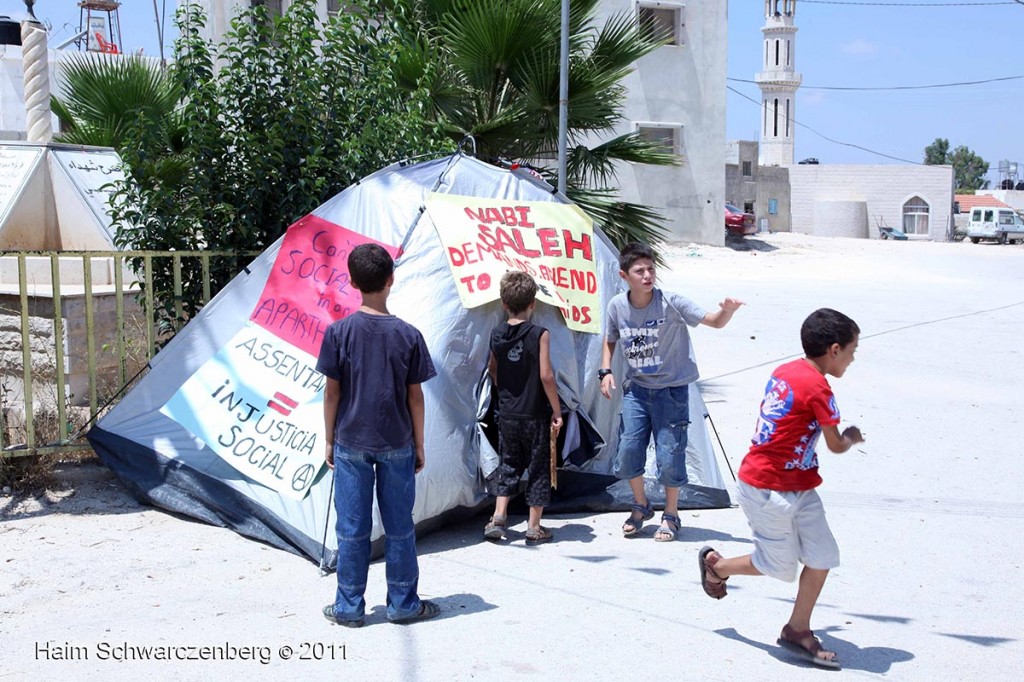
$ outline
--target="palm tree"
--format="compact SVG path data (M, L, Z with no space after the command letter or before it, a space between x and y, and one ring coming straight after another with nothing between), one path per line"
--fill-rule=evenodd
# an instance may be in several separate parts
M409 89L425 84L431 96L434 117L453 141L472 135L479 158L493 162L520 160L533 164L553 185L558 181L556 168L559 104L560 0L397 0L409 44L395 65L400 81ZM622 134L595 145L592 141L608 136L620 122L626 93L621 81L632 70L634 62L664 44L664 38L647 27L638 25L633 14L619 14L598 25L596 14L598 0L573 0L571 7L568 124L569 148L566 183L568 196L590 214L616 245L635 240L658 242L665 236L661 215L653 209L620 200L614 184L616 161L673 166L678 159L635 133Z
M71 144L112 147L129 163L131 174L137 178L171 181L181 176L187 162L185 152L185 130L180 114L182 91L170 74L157 64L137 56L103 57L96 55L79 55L61 65L63 83L59 95L51 98L51 108L61 122L62 132L55 137L56 141ZM141 138L147 139L145 151L138 148Z

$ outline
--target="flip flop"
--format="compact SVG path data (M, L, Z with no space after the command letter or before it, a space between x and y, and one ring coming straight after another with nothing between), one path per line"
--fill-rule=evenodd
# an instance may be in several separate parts
M834 654L832 659L821 658L817 654L823 650L821 643L811 630L799 632L795 631L787 624L783 629L777 643L784 648L796 654L801 658L818 666L831 669L840 669L841 667L838 656L833 652L829 652ZM812 637L812 644L807 648L799 642L807 637Z

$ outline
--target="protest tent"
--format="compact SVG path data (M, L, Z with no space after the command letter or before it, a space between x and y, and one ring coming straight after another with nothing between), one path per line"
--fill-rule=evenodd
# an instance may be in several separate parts
M617 435L619 400L601 398L596 375L600 360L600 326L607 301L622 288L615 249L578 208L528 171L499 168L460 154L436 160L395 164L362 179L303 218L232 281L162 349L143 378L88 434L100 458L144 501L221 526L333 566L336 550L330 471L323 465L322 378L313 367L326 326L358 307L360 299L348 281L346 257L353 245L379 242L396 257L395 283L388 303L391 312L416 326L424 336L439 375L425 384L427 468L418 475L414 516L419 528L437 526L451 513L477 507L484 499L483 479L497 465L490 383L486 376L489 333L505 317L497 297L497 280L509 267L533 271L542 289L534 320L550 330L552 359L566 423L559 441L559 457L566 465L555 508L626 509L625 486L609 476ZM729 503L706 429L699 391L692 391L688 469L691 483L681 492L681 507L723 507ZM372 538L384 533L375 508Z

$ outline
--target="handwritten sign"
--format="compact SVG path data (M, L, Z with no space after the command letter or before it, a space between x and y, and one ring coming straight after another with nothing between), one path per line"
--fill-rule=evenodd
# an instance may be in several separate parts
M326 378L315 370L315 358L289 345L258 326L252 325L244 328L192 375L160 410L202 440L219 456L245 476L291 498L303 499L324 463L324 431L322 389Z
M89 152L62 150L54 150L52 155L71 180L73 185L83 198L110 241L114 242L115 235L111 213L110 202L114 182L124 179L120 158L116 152Z
M351 285L347 264L347 256L356 245L376 242L396 258L400 249L379 242L309 214L289 227L257 306L250 319L275 335L313 356L317 356L325 333L330 324L356 310L361 305L361 294Z
M29 176L31 170L42 154L42 148L34 147L26 147L2 146L0 150L0 226L7 217L16 198L21 192L23 187Z
M576 205L550 202L514 201L435 193L428 197L426 206L444 248L463 306L471 308L499 299L499 280L507 270L519 270L531 275L538 284L538 299L561 308L569 329L594 333L600 332L600 315L592 222Z

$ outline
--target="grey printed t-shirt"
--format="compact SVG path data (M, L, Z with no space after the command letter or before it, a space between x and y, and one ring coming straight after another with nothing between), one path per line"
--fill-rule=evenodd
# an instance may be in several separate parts
M607 342L617 342L626 362L627 372L625 379L647 388L655 389L685 385L696 381L699 376L687 325L696 327L705 316L705 310L692 301L680 295L664 292L655 286L652 300L646 308L636 308L630 304L627 291L614 296L608 304L605 337Z

